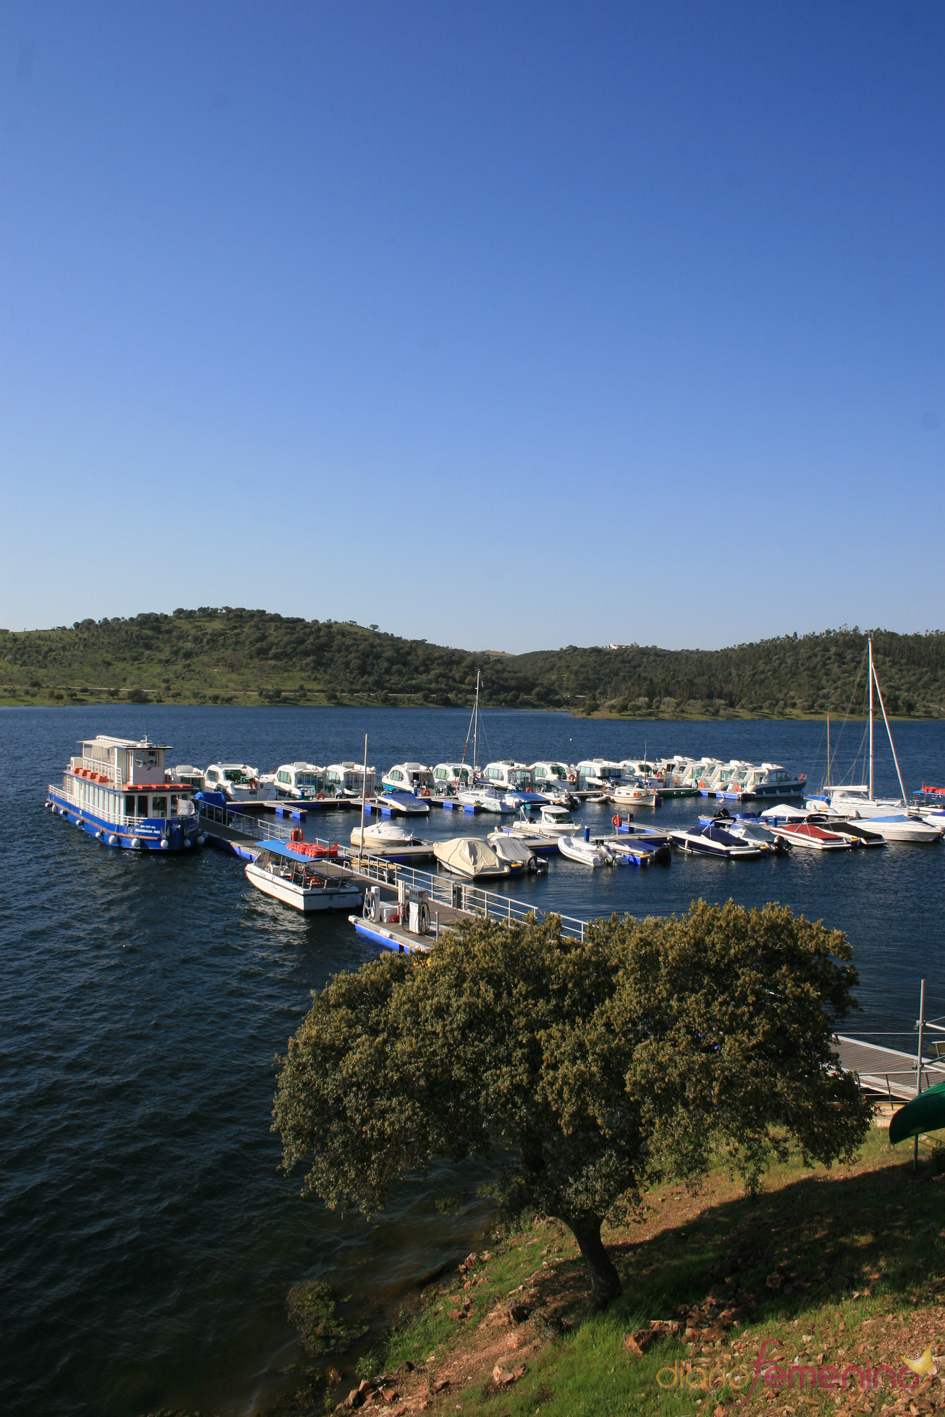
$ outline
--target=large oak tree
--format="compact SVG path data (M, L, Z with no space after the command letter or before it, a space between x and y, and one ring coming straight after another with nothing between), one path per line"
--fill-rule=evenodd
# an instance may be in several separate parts
M620 1281L601 1239L602 1221L659 1177L698 1177L721 1157L755 1187L770 1163L793 1147L826 1164L851 1156L865 1135L869 1114L853 1080L832 1067L831 1033L850 1008L856 979L846 938L775 905L756 910L697 902L683 918L637 920L615 917L594 924L583 943L563 935L557 918L510 927L487 920L471 922L442 939L427 959L391 954L332 980L317 996L281 1062L274 1112L286 1168L307 1164L305 1187L330 1205L382 1211L391 1185L440 1157L493 1159L509 1207L539 1209L569 1225L582 1251L597 1306L606 1306L620 1290Z

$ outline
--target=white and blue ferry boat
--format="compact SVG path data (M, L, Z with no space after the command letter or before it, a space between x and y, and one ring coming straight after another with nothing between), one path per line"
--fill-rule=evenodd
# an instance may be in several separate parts
M46 807L109 846L146 850L180 850L202 845L205 841L193 800L194 786L177 781L165 768L164 758L171 745L152 744L146 736L138 741L101 735L81 743L81 753L71 758L60 785L49 784Z

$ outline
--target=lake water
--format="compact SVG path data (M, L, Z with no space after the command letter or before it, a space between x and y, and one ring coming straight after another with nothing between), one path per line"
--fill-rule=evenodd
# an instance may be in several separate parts
M110 851L43 810L44 794L80 738L100 731L173 743L170 763L238 759L270 771L283 761L360 759L365 730L379 771L403 759L455 759L462 751L468 715L458 710L224 709L157 707L0 711L3 870L0 874L0 1106L3 1159L0 1193L5 1368L0 1396L4 1413L133 1417L161 1406L199 1407L238 1417L272 1402L288 1382L278 1371L299 1358L283 1302L287 1289L302 1278L323 1277L370 1302L395 1303L425 1273L462 1253L489 1219L472 1169L447 1169L399 1191L382 1223L329 1214L278 1170L279 1140L269 1132L274 1060L327 976L360 966L370 952L344 919L305 919L249 888L238 859L213 851L171 856ZM882 851L829 854L796 851L788 858L737 863L675 856L669 869L591 871L553 859L546 879L516 881L510 893L584 918L614 910L643 914L685 910L693 897L758 904L773 898L849 933L860 972L863 1011L850 1030L910 1030L916 1015L919 978L927 975L931 1013L945 1014L943 895L944 849L890 845ZM813 722L626 723L574 720L563 715L496 711L485 714L486 757L621 757L678 753L778 761L820 783L825 759L824 726ZM906 788L945 778L945 723L917 722L894 727ZM484 834L495 822L432 809L426 835ZM333 810L308 819L306 834L345 840L357 817ZM661 824L694 820L705 801L685 798L651 814ZM878 789L896 790L885 738L878 740ZM578 815L594 829L608 830L612 809L588 805ZM846 728L839 761L845 767L861 741L862 724ZM460 1202L448 1215L434 1207L447 1194Z

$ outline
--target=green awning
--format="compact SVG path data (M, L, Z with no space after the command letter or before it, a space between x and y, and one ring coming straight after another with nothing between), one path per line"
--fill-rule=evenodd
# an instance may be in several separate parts
M929 1088L899 1109L892 1117L889 1130L890 1144L895 1145L901 1140L945 1128L945 1082Z

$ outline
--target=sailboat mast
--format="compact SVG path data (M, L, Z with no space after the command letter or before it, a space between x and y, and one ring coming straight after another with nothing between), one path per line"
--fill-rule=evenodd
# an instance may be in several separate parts
M472 769L472 776L474 782L477 769L477 754L478 723L479 701L480 671L477 670L476 692L474 712L474 745Z
M830 729L830 718L828 711L827 718L827 771L825 787L830 787L831 760Z
M873 721L873 686L874 672L872 650L872 640L870 636L868 643L869 651L869 670L868 674L869 688L869 797L871 801L874 796L873 786L874 768Z

